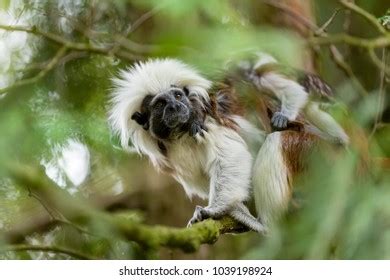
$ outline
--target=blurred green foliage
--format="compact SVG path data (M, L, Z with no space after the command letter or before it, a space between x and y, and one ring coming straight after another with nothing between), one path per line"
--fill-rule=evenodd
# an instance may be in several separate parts
M110 79L121 68L131 65L134 61L120 60L116 57L79 52L68 57L39 82L18 88L0 96L0 231L8 231L21 224L36 223L53 219L41 203L8 177L7 165L17 162L41 167L52 180L75 196L98 201L99 206L115 213L125 209L139 209L145 213L145 223L161 223L174 226L184 226L196 202L191 203L177 184L169 177L156 173L146 160L132 154L124 154L118 147L118 141L109 132L106 117ZM32 25L44 31L56 33L69 40L105 46L112 44L115 34L123 34L139 47L135 54L144 58L167 56L177 57L193 65L212 78L220 76L223 63L243 50L258 49L272 53L285 63L302 67L304 54L304 40L292 31L277 25L272 19L277 12L256 1L139 0L97 1L36 0L32 1L0 1L0 24ZM222 237L214 246L205 245L197 254L187 255L165 249L158 256L164 258L198 258L359 259L390 259L390 183L388 173L373 161L363 168L360 149L351 149L345 156L331 152L318 155L310 160L309 176L298 181L297 192L303 207L292 212L274 228L269 236L261 237L253 233ZM349 111L348 115L340 114L340 121L362 131L367 135L371 133L377 110L380 78L379 71L359 49L343 46L342 51L369 95L364 97L359 95L351 82L331 61L326 48L319 50L316 58L319 72L335 87L338 98ZM98 258L143 258L142 248L114 236L109 240L84 232L70 224L59 223L27 236L26 243L65 246ZM13 60L9 68L0 70L0 83L4 88L18 80L33 77L40 69L36 66L52 57L58 46L30 34L18 49L13 47L10 32L0 32L0 45L8 48ZM390 132L388 123L383 123L371 137L368 147L369 155L376 159L390 157ZM70 258L66 255L43 252L0 252L0 258L10 259ZM319 26L329 18L337 6L335 1L312 1ZM384 15L388 7L386 0L355 1L378 17ZM357 16L352 14L350 33L361 36L372 36L372 28ZM346 14L337 17L328 32L342 32ZM150 13L137 29L126 34L130 25ZM92 229L96 232L107 230L94 219ZM387 106L383 117L388 117Z

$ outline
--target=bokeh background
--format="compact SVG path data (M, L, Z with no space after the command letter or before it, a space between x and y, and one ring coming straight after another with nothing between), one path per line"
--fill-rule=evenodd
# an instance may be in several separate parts
M390 6L387 0L367 0L345 1L359 6L383 27L384 33L364 17L333 0L234 1L158 0L54 0L0 0L0 259L63 259L87 257L103 259L125 259L148 258L179 259L390 259L390 192L389 169L390 141L388 97L390 60L386 46L371 49L339 39L333 47L326 43L320 45L317 39L343 34L370 40L382 36L389 41L390 15L386 13ZM193 65L212 80L221 76L224 63L238 52L250 49L270 52L286 64L318 73L334 87L338 105L329 110L347 128L353 142L349 151L320 153L310 160L309 169L304 178L296 181L295 206L266 236L250 233L221 236L214 245L203 245L194 253L185 253L177 249L162 248L151 253L111 232L99 218L92 215L85 228L70 222L65 215L46 205L45 200L32 192L30 183L23 181L23 171L36 170L55 188L64 190L75 203L87 203L111 215L122 215L149 225L161 224L167 226L184 227L196 204L205 204L197 199L189 200L180 186L172 178L156 172L147 159L121 150L116 136L111 134L107 122L107 107L112 78L119 69L130 66L137 61L155 57L177 57ZM252 118L255 113L252 100L243 98L243 102ZM47 248L65 248L82 256L68 254ZM18 31L8 26L25 28L28 32Z

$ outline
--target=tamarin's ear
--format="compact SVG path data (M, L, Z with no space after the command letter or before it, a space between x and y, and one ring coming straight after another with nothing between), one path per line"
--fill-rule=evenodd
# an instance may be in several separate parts
M131 117L131 119L135 121L140 125L146 130L150 129L149 128L149 124L148 119L146 114L143 114L139 112L135 112Z
M187 86L185 86L184 85L183 90L186 96L189 96L189 90Z
M144 121L143 115L139 112L135 112L131 117L132 120L136 121L139 125L143 125L144 124L143 120Z

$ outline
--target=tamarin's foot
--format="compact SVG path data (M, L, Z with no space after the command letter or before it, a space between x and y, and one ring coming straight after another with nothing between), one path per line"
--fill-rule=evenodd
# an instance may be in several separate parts
M227 213L224 209L215 208L211 206L204 207L198 206L196 206L193 216L190 220L187 225L187 227L189 227L196 223L200 222L209 218L218 219L220 218Z
M200 206L196 206L194 213L192 217L189 221L187 225L187 227L190 227L196 223L200 222L210 217L205 209L206 208L204 208Z

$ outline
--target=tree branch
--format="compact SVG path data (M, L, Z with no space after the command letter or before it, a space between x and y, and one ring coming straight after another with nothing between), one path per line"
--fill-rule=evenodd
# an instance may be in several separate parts
M367 96L369 92L367 92L353 72L353 71L349 64L346 63L345 60L338 49L333 45L332 44L329 48L331 56L331 57L337 66L342 71L349 77L351 81L363 96Z
M141 26L144 22L148 20L159 12L161 11L164 6L165 5L158 5L153 8L139 17L130 27L128 31L126 36L133 32Z
M336 17L337 15L340 11L340 9L336 9L336 10L328 20L319 28L315 31L315 35L318 36L319 36L325 32L328 27L333 21Z
M88 43L81 43L69 41L58 35L53 33L47 32L42 31L34 27L16 26L4 25L0 25L0 29L17 32L24 32L38 36L41 36L46 39L56 44L59 44L61 47L56 54L44 67L35 77L27 79L21 80L6 88L0 89L0 94L2 94L23 86L35 83L37 82L51 71L60 61L68 50L74 50L72 51L95 53L110 56L115 56L122 59L132 61L140 57L131 53L118 48L115 52L112 52L112 47L99 47L92 45ZM143 47L135 43L131 45L132 48L129 47L126 49L137 49L138 51ZM127 47L129 43L127 42ZM150 51L149 49L146 51Z
M326 33L324 29L323 32L317 32L322 29L313 23L308 19L297 13L288 6L278 2L270 0L262 0L263 3L269 6L275 7L276 8L290 16L294 19L298 21L309 30L317 37L327 37L329 33ZM334 44L330 44L329 47L332 59L338 68L343 71L346 76L349 77L361 94L363 96L368 95L366 90L357 78L353 72L352 68L346 63L344 58L341 52Z
M372 39L361 38L342 33L339 34L329 35L325 37L314 37L307 40L310 45L327 45L343 43L363 48L371 49L374 48L381 48L390 46L390 36L383 36Z
M221 234L233 232L243 232L248 230L230 217L225 217L220 220L207 220L197 224L189 228L176 228L158 225L153 226L144 224L135 219L130 220L120 216L114 215L95 209L87 202L76 197L71 196L65 191L57 187L39 170L24 166L13 166L8 169L12 178L22 187L28 187L38 195L45 204L59 212L69 221L87 230L92 225L91 220L97 220L105 225L108 230L103 233L96 233L96 235L106 234L101 237L112 238L112 234L108 234L107 232L119 234L123 238L129 241L133 241L148 249L157 249L161 247L179 248L186 252L192 252L198 250L201 244L211 244L217 241ZM20 233L15 237L13 231L9 231L4 234L5 241L11 243L15 240L20 240Z
M32 84L37 82L45 76L57 65L60 60L65 54L67 50L67 48L68 47L64 46L59 49L55 55L46 65L36 76L27 79L21 80L8 87L0 89L0 94L2 94L10 91L17 88L27 85Z
M275 8L290 16L292 18L296 20L308 29L314 32L319 29L318 28L318 27L308 19L295 11L288 6L284 4L279 1L269 0L261 0L263 3L267 5Z
M385 63L385 61L380 60L377 56L374 49L371 48L367 51L369 51L369 54L372 61L381 71L382 72L386 74L386 75L390 75L390 68L387 67Z
M380 83L379 87L377 109L375 117L375 119L372 131L371 130L370 138L372 138L377 130L382 118L382 113L384 108L385 98L385 68L381 68L380 79ZM382 49L382 64L385 66L387 54L386 49ZM373 54L373 55L377 56L374 54Z
M111 56L112 55L125 60L132 61L139 58L139 57L135 55L123 50L118 50L114 55L111 51L111 47L100 47L92 45L89 43L85 43L73 42L66 39L56 34L42 31L34 27L30 28L31 27L20 26L0 25L0 29L11 31L17 31L24 32L35 35L44 37L46 39L52 42L63 46L70 50L83 51L105 55Z
M50 245L52 246L40 245L39 245L17 244L13 245L9 245L2 247L0 247L0 252L15 251L36 251L51 252L60 254L64 254L72 257L76 259L86 260L90 260L95 259L92 257L84 254L80 252L76 251L66 248L58 246Z
M389 34L386 30L379 22L377 18L371 14L355 4L355 3L344 0L339 0L340 4L344 6L346 8L352 11L366 19L371 25L377 29L380 33L384 35L388 35Z

